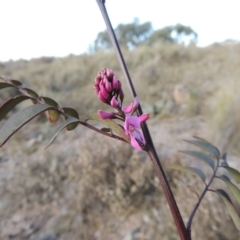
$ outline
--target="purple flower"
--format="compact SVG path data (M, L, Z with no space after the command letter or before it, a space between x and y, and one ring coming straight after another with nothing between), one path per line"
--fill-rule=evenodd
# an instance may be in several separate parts
M122 105L122 111L127 115L134 113L137 109L139 104L139 102L138 97L135 97L134 100L134 102L129 104L130 105L126 106Z
M146 142L145 139L143 135L138 129L140 128L140 124L143 122L144 122L149 118L149 114L142 114L140 117L136 116L126 116L125 122L124 124L125 134L130 136L131 141L131 145L136 149L138 150L142 150L141 145L140 147L139 142L143 144L147 143Z

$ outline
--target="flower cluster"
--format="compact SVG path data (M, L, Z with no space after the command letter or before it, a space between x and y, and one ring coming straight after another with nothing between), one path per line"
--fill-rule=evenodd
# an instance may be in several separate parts
M124 97L123 92L121 85L121 83L116 77L112 70L105 68L100 72L98 72L98 76L96 77L94 86L96 94L97 94L99 99L103 102L107 104L114 104L116 99L119 97L121 102L122 102Z
M95 91L99 99L103 102L110 105L114 108L114 112L108 112L101 110L98 111L98 115L103 119L118 119L124 121L124 126L125 134L130 136L131 145L138 150L142 150L142 148L146 143L145 139L143 135L139 129L141 127L141 123L146 121L149 117L149 114L143 114L140 116L133 116L137 109L139 104L138 98L135 96L134 102L125 107L123 104L123 100L124 96L120 81L117 79L112 70L105 68L100 72L99 72L94 84Z

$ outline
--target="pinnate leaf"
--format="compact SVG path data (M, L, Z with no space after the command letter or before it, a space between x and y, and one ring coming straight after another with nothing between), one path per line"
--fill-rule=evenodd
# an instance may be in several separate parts
M193 144L205 150L215 157L217 159L221 158L220 157L220 153L218 149L213 145L207 141L203 139L198 137L193 137L197 139L198 140L185 140L185 141Z
M170 165L172 166L168 166L168 168L184 172L192 174L199 177L204 181L202 182L205 182L206 176L200 169L191 167L184 167L176 165Z
M235 197L238 202L240 203L240 190L236 187L238 186L234 185L226 175L223 175L219 177L224 181Z
M56 129L55 133L48 144L45 149L49 147L53 142L56 138L57 137L61 130L68 126L69 124L73 124L74 123L78 124L79 120L79 119L72 117L70 117Z
M0 146L7 142L10 137L23 126L35 117L41 113L52 108L52 106L50 106L47 104L36 104L31 106L30 106L23 109L15 114L5 122L5 123L0 129Z
M214 191L219 195L219 196L225 204L230 215L235 225L240 232L240 219L238 214L232 203L230 198L227 193L223 190L222 189L218 189Z
M187 151L179 151L181 152L195 157L206 163L213 169L214 169L215 165L213 159L209 156L206 154L202 152L195 151L191 151L185 150Z
M110 119L103 119L96 113L92 113L91 115L90 113L89 119L95 120L102 123L103 124L109 127L114 132L124 139L128 142L130 142L130 138L129 136L125 134L125 132L122 127L121 127L114 121Z

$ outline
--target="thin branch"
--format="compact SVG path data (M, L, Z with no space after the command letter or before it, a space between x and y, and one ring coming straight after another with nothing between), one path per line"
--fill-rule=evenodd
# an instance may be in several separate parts
M209 188L213 181L216 176L217 171L219 166L219 159L216 160L218 161L214 169L213 174L210 179L208 183L205 187L199 199L199 200L195 206L191 214L187 224L187 231L191 232L191 227L193 219L200 205L202 200L203 200L204 197L207 192L208 191L212 191Z

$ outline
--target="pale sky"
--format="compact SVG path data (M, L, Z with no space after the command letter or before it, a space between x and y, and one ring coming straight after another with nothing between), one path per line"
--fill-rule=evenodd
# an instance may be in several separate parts
M96 0L0 0L0 61L37 58L43 56L49 56L62 57L70 54L74 54L78 55L87 51L89 46L95 39L99 31L105 30L105 25L97 5ZM131 23L135 17L139 18L140 23L151 21L155 30L168 25L174 25L178 23L192 27L199 34L198 43L199 46L206 46L214 42L221 42L227 39L233 39L240 40L240 16L239 12L240 0L235 0L159 0L106 0L106 6L114 28L120 23Z

